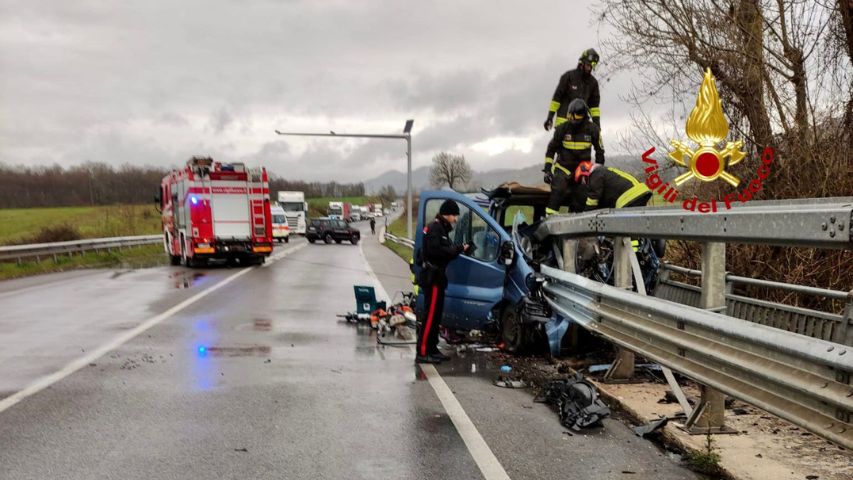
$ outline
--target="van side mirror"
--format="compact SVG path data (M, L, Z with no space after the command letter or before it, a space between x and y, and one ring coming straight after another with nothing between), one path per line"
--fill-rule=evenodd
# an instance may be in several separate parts
M514 245L512 241L506 240L501 245L499 257L500 261L505 265L508 266L512 265L514 258L515 254L515 250Z

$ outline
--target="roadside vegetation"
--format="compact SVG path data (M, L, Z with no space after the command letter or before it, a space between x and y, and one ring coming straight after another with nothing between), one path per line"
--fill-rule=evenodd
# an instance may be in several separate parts
M164 265L168 265L168 257L164 254L162 244L147 245L109 251L88 252L71 256L65 255L57 255L55 259L50 257L42 259L39 263L35 260L18 263L12 262L0 263L0 280L87 268L140 268Z
M152 205L115 205L105 206L0 209L0 245L6 245L63 241L85 238L94 238L154 234L161 233L160 217Z
M404 238L407 236L406 219L406 214L405 213L387 226L386 232L396 236ZM400 257L408 263L412 260L412 249L394 242L386 238L385 245ZM416 230L417 223L418 202L416 198L413 202L412 232ZM404 212L406 207L404 202L401 202L402 206Z

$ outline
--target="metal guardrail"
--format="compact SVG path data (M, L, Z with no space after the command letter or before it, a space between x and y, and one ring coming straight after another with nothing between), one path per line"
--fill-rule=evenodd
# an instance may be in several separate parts
M772 201L756 201L727 210L723 209L715 213L703 213L687 211L677 207L659 207L603 210L571 215L557 215L550 217L541 224L534 236L540 240L548 236L580 237L598 235L622 236L629 235L645 237L731 243L756 243L769 245L830 248L850 248L853 237L850 226L853 221L853 197L836 197L821 199L807 199Z
M544 266L541 271L551 280L544 286L548 301L556 312L624 347L682 373L705 385L709 386L777 415L848 448L853 447L853 426L850 422L853 409L853 393L849 381L853 368L853 349L834 343L787 332L722 314L695 308L605 285L571 273Z
M726 315L815 338L831 341L853 347L853 317L756 299L732 293L736 284L758 286L845 301L849 309L853 307L853 292L845 292L749 278L726 274ZM701 277L701 271L664 263L661 270L660 280L654 294L655 297L695 307L700 305L701 288L671 279L670 273L674 272L693 277Z
M385 240L390 240L396 243L410 248L414 248L414 241L410 239L402 237L398 237L392 234L385 232Z
M563 239L563 258L573 259L577 248L575 238L603 235L616 237L614 259L615 287L606 286L554 268L542 267L550 283L545 284L549 302L558 313L622 346L606 378L623 380L634 374L634 351L684 374L700 383L702 398L683 426L692 433L726 433L723 392L762 408L848 448L853 448L853 390L850 383L853 349L841 343L811 337L768 326L784 324L787 319L778 317L800 313L792 308L783 313L772 303L727 294L741 304L728 313L725 264L725 243L749 243L784 246L853 249L850 224L853 219L853 197L752 202L747 205L711 213L696 213L673 207L606 210L577 215L556 215L545 220L535 233L538 239L553 235ZM698 308L632 292L632 270L636 278L640 270L627 237L665 238L700 241L702 249L701 287L686 288L677 293L685 303L698 304ZM819 337L846 341L853 305L849 302L842 319L828 335L824 329L805 326L798 330ZM759 323L744 321L736 316L749 316L758 305L768 313ZM741 282L770 286L766 281L736 277ZM812 293L841 296L823 289L810 289ZM562 262L567 271L574 268L574 261Z
M144 235L139 236L115 237L46 243L8 246L0 247L0 261L15 260L19 262L24 259L35 258L39 260L50 256L56 260L58 255L69 255L86 251L109 250L115 248L120 248L159 243L163 241L163 235Z

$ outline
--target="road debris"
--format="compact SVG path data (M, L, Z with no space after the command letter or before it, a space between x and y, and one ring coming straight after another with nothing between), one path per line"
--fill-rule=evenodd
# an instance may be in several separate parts
M610 409L601 400L595 386L585 380L580 373L575 376L564 380L553 380L546 387L540 401L553 405L557 408L560 419L562 425L576 431L585 428L600 425L601 420L610 415Z
M636 435L643 437L656 431L664 426L668 423L668 418L665 416L663 416L658 419L645 424L634 427L633 429Z

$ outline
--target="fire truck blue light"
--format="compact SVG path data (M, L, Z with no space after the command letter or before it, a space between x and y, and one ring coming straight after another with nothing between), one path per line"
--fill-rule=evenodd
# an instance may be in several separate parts
M197 197L193 196L191 196L191 201L194 205L198 203L198 201Z

